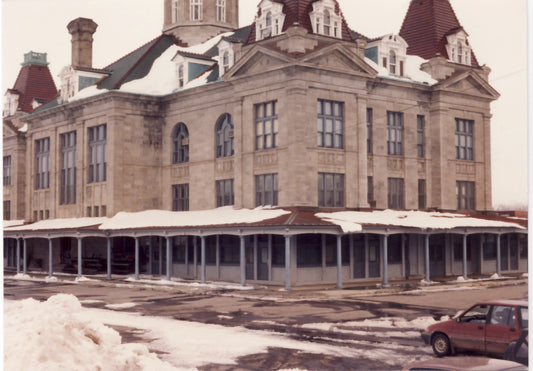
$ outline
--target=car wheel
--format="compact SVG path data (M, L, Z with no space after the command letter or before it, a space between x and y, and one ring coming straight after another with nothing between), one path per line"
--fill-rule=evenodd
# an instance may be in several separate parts
M445 334L439 333L435 335L434 335L432 339L432 347L434 352L437 357L441 357L449 355L451 353L451 349L450 342L448 338Z

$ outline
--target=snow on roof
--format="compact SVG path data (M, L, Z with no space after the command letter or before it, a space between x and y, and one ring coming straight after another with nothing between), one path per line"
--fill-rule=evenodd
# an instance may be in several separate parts
M431 75L421 70L420 71L421 64L428 62L420 57L411 55L407 55L405 65L405 76L392 75L387 68L384 67L375 63L372 59L365 57L365 62L373 68L378 71L378 76L399 81L414 82L431 86L437 83L438 81L432 78Z
M385 225L393 227L400 227L441 230L446 229L475 227L480 228L511 228L526 229L518 224L507 222L482 219L461 214L417 211L406 211L384 210L385 211L362 212L346 211L327 213L318 213L314 215L323 220L340 226L345 233L352 233L362 231L364 225Z
M59 230L74 229L85 228L93 226L97 226L103 223L108 218L102 217L98 218L78 218L56 219L52 219L42 220L28 225L16 226L7 229L10 231L44 231ZM4 228L7 228L7 227L4 221Z
M3 227L6 228L18 226L24 225L24 220L3 220Z
M261 208L251 209L236 209L230 206L210 210L196 211L178 212L159 210L152 210L132 213L126 212L120 212L112 218L105 220L99 228L101 230L122 230L127 229L160 228L195 227L201 227L217 225L250 224L276 218L290 213L291 212L280 209Z

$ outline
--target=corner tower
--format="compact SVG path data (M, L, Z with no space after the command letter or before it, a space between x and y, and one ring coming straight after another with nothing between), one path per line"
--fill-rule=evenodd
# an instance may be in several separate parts
M239 24L238 10L238 0L164 0L164 21L163 32L174 36L189 46L201 43L221 33L231 31L237 29Z

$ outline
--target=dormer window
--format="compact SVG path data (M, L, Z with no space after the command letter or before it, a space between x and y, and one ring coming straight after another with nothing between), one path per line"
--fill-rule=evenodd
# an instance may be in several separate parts
M227 50L223 55L223 71L225 74L229 68L229 53Z
M237 44L228 41L223 38L218 45L219 53L218 60L219 62L219 66L221 74L225 74L233 65L235 62L236 56L236 52L234 48L238 48Z
M448 52L448 56L450 61L456 63L467 65L471 65L471 49L467 41L467 34L461 29L454 34L452 34L447 36L447 43L446 47Z
M184 77L185 76L184 69L184 64L179 64L178 69L178 85L181 89L183 87L185 82Z
M340 28L341 22L341 17L335 13L335 2L332 0L320 0L313 3L313 11L309 14L312 22L315 33L338 38L342 37Z
M386 69L390 75L403 77L405 68L407 49L407 44L401 36L393 34L390 34L374 41L368 43L365 52L365 56Z
M271 1L272 0L263 0L259 6L260 10L258 15L255 20L256 26L256 41L262 40L270 37L279 35L282 31L283 24L285 19L285 15L283 12L283 4Z

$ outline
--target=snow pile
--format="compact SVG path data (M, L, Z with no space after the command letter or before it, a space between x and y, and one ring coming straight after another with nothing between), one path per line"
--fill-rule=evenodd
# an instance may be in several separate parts
M81 304L75 296L60 294L52 297L45 302L39 302L33 299L28 299L21 301L4 301L4 327L5 345L4 366L6 370L111 370L115 371L148 370L173 370L174 368L167 363L160 360L142 344L121 344L121 337L116 331L94 320L88 320L83 317Z
M236 209L230 205L212 210L198 211L177 212L158 210L152 210L133 213L121 212L112 218L105 221L99 228L101 230L115 230L145 228L197 227L213 225L245 224L254 223L276 218L291 213L281 209L273 209L260 207L255 209Z

